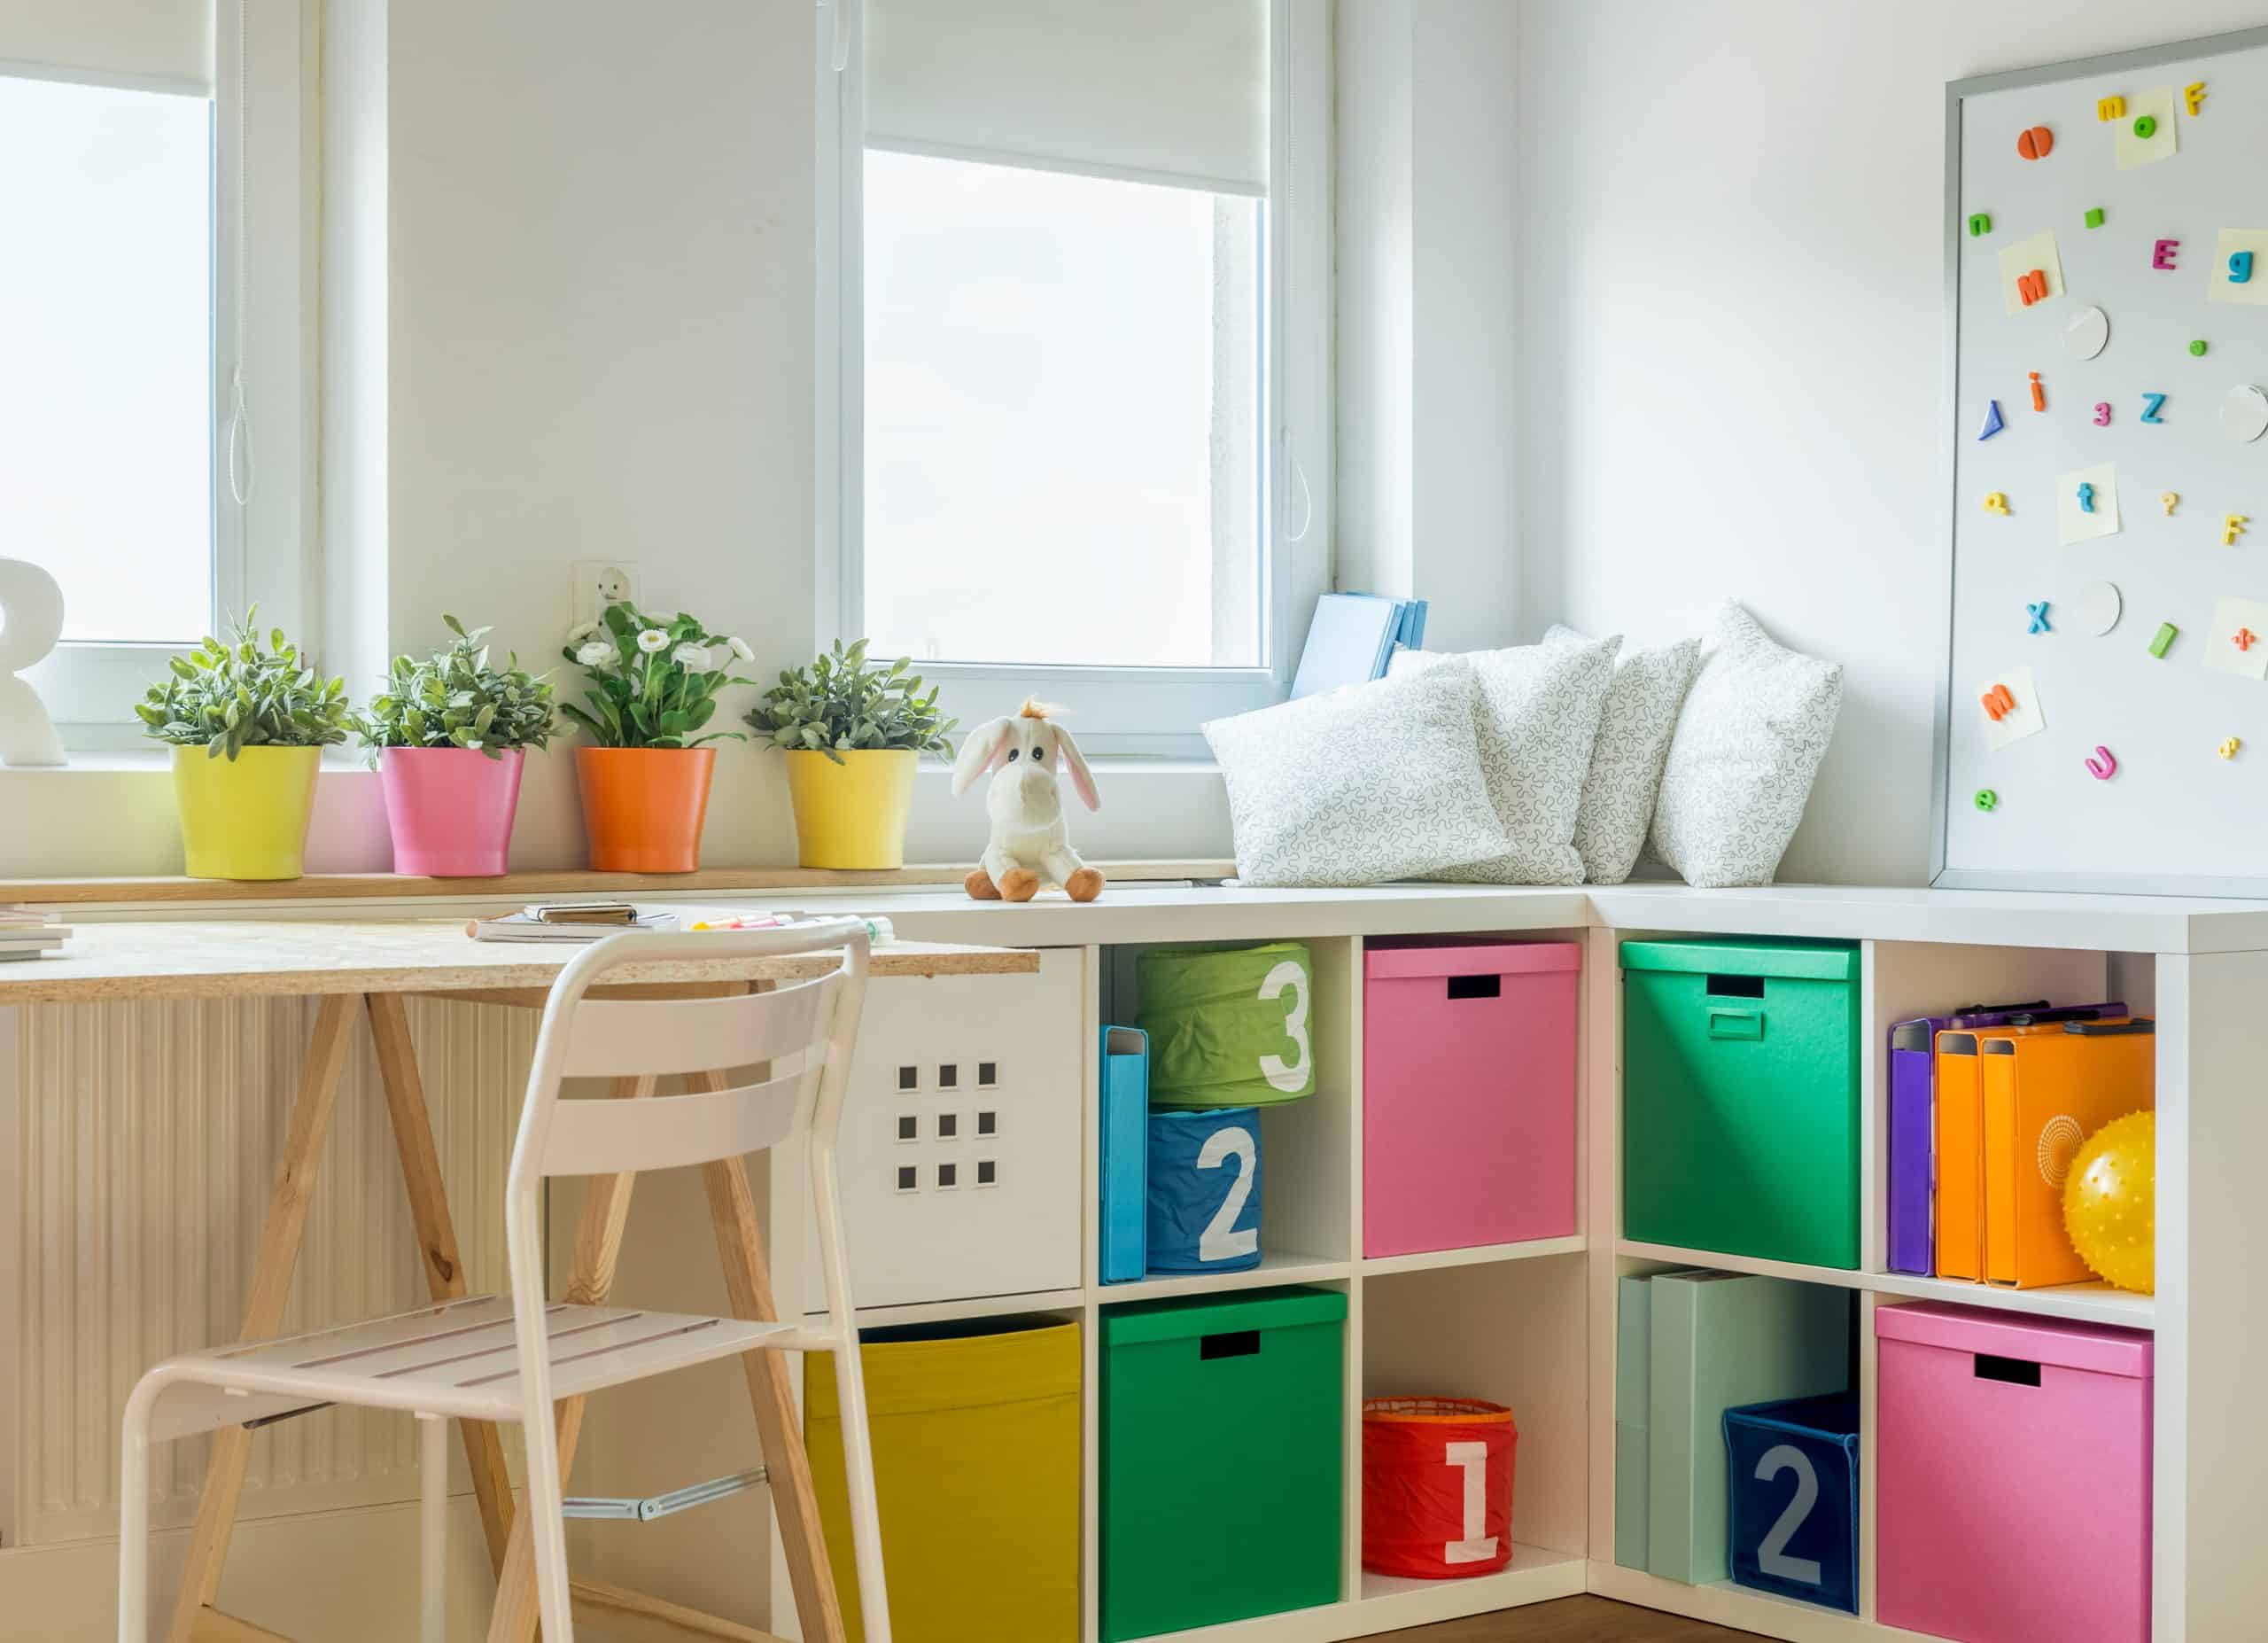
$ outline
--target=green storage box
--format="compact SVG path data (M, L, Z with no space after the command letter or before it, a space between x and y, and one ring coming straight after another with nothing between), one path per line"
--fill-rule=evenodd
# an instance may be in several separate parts
M1312 960L1303 943L1282 942L1259 946L1157 948L1141 954L1136 965L1140 1003L1136 1024L1150 1037L1150 1103L1156 1106L1205 1108L1271 1104L1307 1096L1315 1092Z
M1623 1235L1636 1241L1855 1270L1859 1262L1859 954L1853 944L1759 940L1627 941L1623 945Z
M1341 1347L1347 1297L1335 1290L1289 1288L1106 1308L1100 1321L1100 1637L1107 1643L1333 1602L1340 1597L1345 1405Z

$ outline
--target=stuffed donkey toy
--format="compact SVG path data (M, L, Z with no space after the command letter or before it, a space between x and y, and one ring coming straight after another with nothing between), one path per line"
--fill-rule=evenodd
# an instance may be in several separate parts
M1066 771L1089 810L1099 810L1099 796L1091 771L1068 732L1052 719L1064 710L1028 698L1017 715L991 720L967 736L955 762L951 791L958 797L986 770L995 772L986 797L991 833L980 866L966 876L966 891L975 899L1028 902L1045 883L1058 884L1076 902L1092 901L1105 885L1103 874L1083 861L1069 847L1059 778Z

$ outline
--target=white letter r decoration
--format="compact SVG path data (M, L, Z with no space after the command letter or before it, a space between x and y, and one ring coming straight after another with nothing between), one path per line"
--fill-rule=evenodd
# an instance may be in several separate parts
M61 766L66 759L48 711L31 685L18 676L45 658L53 650L63 628L64 605L60 587L44 568L26 561L0 557L0 765L16 767Z

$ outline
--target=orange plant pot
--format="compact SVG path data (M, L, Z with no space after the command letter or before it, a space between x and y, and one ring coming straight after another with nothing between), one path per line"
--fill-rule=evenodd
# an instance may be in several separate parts
M715 749L603 748L583 746L576 750L579 791L587 835L589 863L593 870L645 873L691 872L698 868L701 837L714 766Z

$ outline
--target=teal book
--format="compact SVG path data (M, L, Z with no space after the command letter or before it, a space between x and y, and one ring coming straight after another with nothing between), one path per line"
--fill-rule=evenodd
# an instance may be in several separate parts
M1852 1291L1841 1288L1728 1273L1664 1273L1650 1281L1647 1568L1657 1576L1697 1585L1728 1579L1728 1469L1720 1426L1725 1409L1741 1405L1840 1393L1851 1389Z
M1618 1288L1614 1490L1615 1562L1642 1571L1648 1568L1650 1326L1651 1303L1648 1276L1637 1275L1621 1277Z

